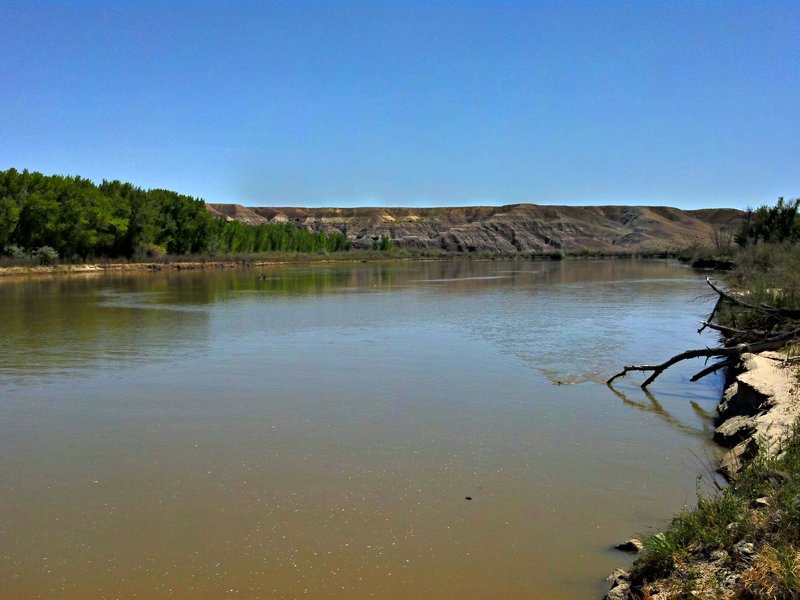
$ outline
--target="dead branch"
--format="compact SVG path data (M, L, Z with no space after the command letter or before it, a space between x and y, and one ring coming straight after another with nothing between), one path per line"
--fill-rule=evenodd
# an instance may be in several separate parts
M708 327L729 337L728 345L716 348L705 348L689 350L673 356L663 363L652 365L635 365L625 366L622 371L607 379L608 384L632 371L650 372L650 376L640 385L644 390L662 373L671 366L679 362L696 358L718 358L722 359L704 368L692 377L690 381L696 381L710 374L737 363L742 354L779 349L791 341L800 338L800 327L796 321L800 316L800 310L778 308L762 304L758 306L749 303L720 289L707 277L706 282L719 296L708 318L702 322L698 334ZM754 330L744 330L713 323L720 306L725 302L756 311L765 312L782 318L781 326L785 330L777 335L770 331Z
M610 384L616 379L623 376L632 371L653 372L640 387L645 388L651 383L664 371L671 366L684 360L702 357L716 357L740 355L741 351L738 346L730 348L706 348L689 350L676 355L661 364L655 365L635 365L625 366L622 371L611 377L606 383Z
M701 371L692 378L692 382L725 366L721 363L735 362L743 353L754 353L781 348L788 342L800 337L800 329L794 329L751 344L741 344L732 347L706 348L689 350L676 355L661 364L653 365L637 365L625 366L622 371L611 377L606 383L610 383L632 371L640 371L653 373L641 384L641 388L646 388L665 370L676 363L694 358L731 357Z
M706 321L701 321L702 326L697 330L697 333L702 333L706 327L714 328L711 324L723 300L723 296L718 296L717 300L713 308ZM710 281L707 277L707 280L710 285Z
M706 280L709 286L719 295L719 299L707 321L712 321L720 302L719 301L723 299L733 304L741 306L753 310L765 312L792 319L796 319L800 318L800 310L796 309L781 308L768 305L763 303L759 305L753 305L722 290L715 286L708 276Z
M694 382L712 373L728 367L735 366L739 360L739 356L725 360L720 361L709 366L700 371L691 377L690 381Z
M781 308L772 306L765 303L762 303L760 306L768 312L776 314L791 319L796 319L800 318L800 310L795 309Z
M703 326L698 331L699 334L705 327L723 333L730 336L746 336L758 338L764 338L769 335L766 331L760 330L744 330L717 324L710 321L701 321Z
M719 299L727 301L733 304L754 310L765 310L764 308L748 303L740 299L735 297L715 286L710 277L706 277L706 280L709 286L719 295ZM716 307L712 314L716 311Z

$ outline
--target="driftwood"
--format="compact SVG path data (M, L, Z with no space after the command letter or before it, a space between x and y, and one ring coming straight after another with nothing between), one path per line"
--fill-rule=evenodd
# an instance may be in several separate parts
M708 277L706 282L719 296L708 318L701 322L702 326L697 332L701 332L706 328L713 329L738 340L747 339L748 343L744 343L714 348L705 348L689 350L673 356L663 363L652 365L636 365L626 366L618 373L607 380L607 385L633 371L651 372L651 374L640 386L645 389L663 372L671 366L682 361L695 358L721 358L721 360L701 370L692 377L690 381L696 381L723 368L737 364L742 354L779 349L795 339L800 339L800 325L778 332L769 332L758 330L744 330L716 324L712 322L723 302L779 316L787 320L787 325L799 325L790 321L800 317L800 310L784 309L763 305L752 305L718 288Z
M712 311L712 316L722 300L726 301L730 303L754 310L770 313L791 319L795 319L800 318L800 310L775 307L768 305L764 303L757 305L750 304L741 299L727 293L715 286L708 276L706 280L708 284L719 296L715 311ZM713 317L709 317L709 322Z

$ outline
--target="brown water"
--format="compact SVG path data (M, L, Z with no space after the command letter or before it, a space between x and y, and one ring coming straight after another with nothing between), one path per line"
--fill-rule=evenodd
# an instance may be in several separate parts
M678 351L714 341L693 332L710 307L701 275L674 263L644 261L556 262L465 261L292 267L234 272L202 272L49 279L0 283L0 599L163 598L593 598L602 594L604 575L631 560L608 546L666 521L672 512L693 501L697 475L705 471L711 413L719 393L719 381L687 383L700 363L668 370L647 395L628 379L612 390L600 382L626 363L659 361Z

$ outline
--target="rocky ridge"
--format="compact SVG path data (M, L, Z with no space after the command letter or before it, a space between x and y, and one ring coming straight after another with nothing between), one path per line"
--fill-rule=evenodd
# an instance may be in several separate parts
M707 244L716 230L725 229L732 231L743 218L743 212L733 209L704 209L687 211L669 207L639 206L552 206L528 204L493 206L424 208L395 208L373 207L349 208L247 207L235 204L206 204L207 208L213 216L255 224L289 222L312 231L343 232L352 242L354 248L368 248L382 236L389 236L399 248L452 252L534 253L594 251L605 252L665 251L685 248L693 243Z

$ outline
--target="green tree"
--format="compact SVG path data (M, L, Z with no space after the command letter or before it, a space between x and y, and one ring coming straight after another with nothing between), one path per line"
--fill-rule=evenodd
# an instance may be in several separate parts
M797 240L800 236L800 217L797 212L800 207L800 199L787 202L781 196L774 207L764 205L755 210L748 209L746 213L746 221L735 237L738 244L743 246L751 242L756 244L760 240L766 242L780 242L788 240Z
M0 250L7 245L12 244L12 236L18 223L21 211L16 201L10 197L0 197Z

